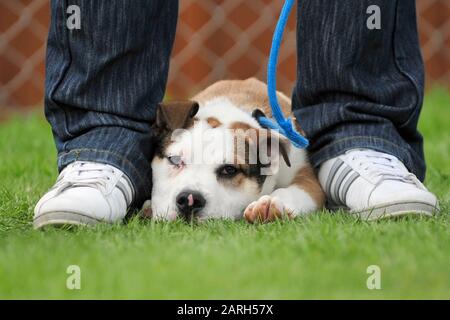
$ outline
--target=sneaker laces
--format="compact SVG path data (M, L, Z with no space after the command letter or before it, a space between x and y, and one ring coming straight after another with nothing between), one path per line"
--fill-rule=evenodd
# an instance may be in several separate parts
M357 150L350 153L353 164L356 164L358 171L362 171L369 177L379 182L386 180L393 180L416 185L421 188L421 184L414 174L410 173L405 167L401 161L394 156L372 150Z
M68 188L77 187L90 187L98 189L105 193L107 192L109 184L110 186L112 181L116 179L114 167L104 164L84 162L75 162L68 167L59 178L54 186L56 187L60 193Z

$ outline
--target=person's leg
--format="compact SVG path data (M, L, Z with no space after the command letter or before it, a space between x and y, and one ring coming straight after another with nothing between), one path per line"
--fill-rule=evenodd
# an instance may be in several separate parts
M92 1L88 0L60 1L53 0L51 4L51 23L48 40L46 68L46 85L45 108L46 116L52 127L58 153L58 167L60 171L75 161L87 161L108 164L123 171L131 182L135 195L133 203L138 206L151 196L151 170L150 163L153 151L153 143L150 132L150 126L154 118L155 106L163 99L168 71L169 59L174 38L178 11L178 0ZM75 5L80 8L81 28L70 30L65 22L74 12L67 12L68 8Z
M318 0L299 1L297 34L298 58L298 79L293 95L293 105L294 113L310 140L310 160L317 169L325 162L353 149L369 149L395 156L413 173L422 181L425 176L425 166L422 142L422 137L416 128L423 99L424 73L417 32L415 5L415 0L356 0L340 1ZM323 178L322 184L331 202L346 202L342 198L349 189L352 170L345 165L338 167L337 163L328 173L335 176ZM380 9L381 29L370 29L366 22L373 13L367 13L369 6L377 5ZM344 185L348 180L345 190L331 190L330 186L339 183Z

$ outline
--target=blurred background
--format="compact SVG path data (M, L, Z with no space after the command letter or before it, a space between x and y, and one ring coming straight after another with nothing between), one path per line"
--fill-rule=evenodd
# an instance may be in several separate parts
M245 78L254 75L264 80L267 57L272 34L283 1L265 0L201 0L181 0L176 41L173 52L167 92L168 96L180 98L186 97L216 80L226 78ZM49 0L0 0L0 118L5 114L4 110L28 110L42 105L44 85L44 63L47 31L49 22ZM420 39L427 72L427 88L439 85L450 89L450 0L417 0L419 19ZM295 14L292 13L285 35L279 61L278 88L290 94L295 80L296 68L295 39Z

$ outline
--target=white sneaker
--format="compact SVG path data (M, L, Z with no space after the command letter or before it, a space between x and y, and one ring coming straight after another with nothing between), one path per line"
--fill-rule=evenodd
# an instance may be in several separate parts
M37 204L34 211L34 220L33 224L35 229L48 225L88 225L100 222L107 222L112 223L122 220L125 216L128 208L134 196L134 192L131 184L127 176L120 170L110 165L95 162L77 161L68 165L60 174L55 184L40 200Z
M410 173L400 160L391 155L367 149L354 149L348 151L344 154L324 162L319 169L319 181L326 194L330 207L335 208L345 208L365 219L370 220L410 214L432 215L439 210L437 198L424 187L414 174Z

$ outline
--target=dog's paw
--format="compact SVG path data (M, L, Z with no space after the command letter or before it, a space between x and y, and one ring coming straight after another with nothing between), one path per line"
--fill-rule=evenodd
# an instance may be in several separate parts
M153 214L152 213L151 202L150 200L146 200L143 205L141 211L141 216L147 218L152 218Z
M281 201L278 197L273 197L266 195L248 205L244 212L244 218L250 223L265 223L272 222L279 219L287 218L291 218L291 213L286 209Z

